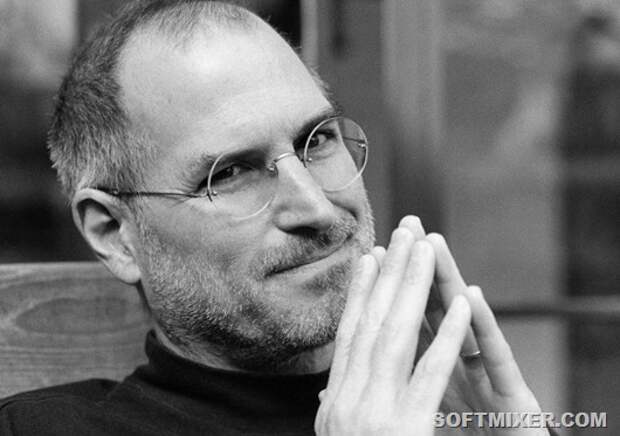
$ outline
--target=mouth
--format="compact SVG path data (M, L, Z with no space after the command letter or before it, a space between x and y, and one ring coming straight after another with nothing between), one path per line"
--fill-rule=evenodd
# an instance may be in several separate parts
M268 277L280 274L289 274L303 271L307 269L319 269L336 261L337 254L344 252L349 243L351 236L348 236L341 244L335 245L326 250L318 251L309 256L307 256L300 258L288 263L277 265L266 275Z

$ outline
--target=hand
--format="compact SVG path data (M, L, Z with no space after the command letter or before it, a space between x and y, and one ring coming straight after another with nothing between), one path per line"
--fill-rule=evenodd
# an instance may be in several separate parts
M436 258L436 272L435 281L438 291L444 303L449 304L450 299L459 294L466 295L472 311L472 324L481 358L462 360L457 363L441 409L447 411L512 412L541 412L540 406L525 382L514 358L510 347L499 328L496 320L480 289L476 286L467 286L462 277L443 237L437 234L429 234L426 239L433 245ZM471 434L499 434L508 436L549 435L548 430L519 428L509 429L480 429L475 426L469 429L460 429ZM429 317L437 319L436 314Z
M446 430L434 429L432 418L443 396L442 411L511 412L540 411L537 401L523 380L517 365L489 307L478 288L466 286L443 238L435 233L426 237L418 218L406 217L394 233L388 251L378 248L362 259L353 284L337 336L334 360L328 386L321 396L321 405L314 425L318 435L409 434L423 435L444 434ZM547 435L546 429L494 429L471 427L457 430L468 434ZM434 339L427 334L429 330L424 313L434 273L438 294L433 296L428 306L435 309L428 317L437 333ZM459 357L460 346L466 354L480 348L481 358L463 362ZM421 357L412 373L412 363L419 337L421 344ZM445 316L438 316L439 300L451 308ZM468 326L471 309L475 338Z
M423 239L416 242L415 232L402 227L394 230L387 253L376 247L371 255L362 256L351 288L335 341L335 352L327 388L323 391L315 425L316 435L416 435L421 436L434 434L433 414L438 410L451 374L458 359L463 340L468 330L471 313L466 299L461 296L454 297L434 339L413 370L413 364L421 325L435 270L435 250L429 241Z

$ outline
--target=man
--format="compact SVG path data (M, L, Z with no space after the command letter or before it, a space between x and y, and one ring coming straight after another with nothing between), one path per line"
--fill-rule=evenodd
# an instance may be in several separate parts
M17 395L0 403L0 433L4 435L199 435L273 434L290 435L434 434L433 415L441 406L471 411L540 411L522 377L479 289L465 285L441 236L425 234L417 218L404 217L386 250L374 245L373 220L361 177L367 158L367 140L358 124L341 116L327 97L319 79L308 70L282 38L263 21L242 8L221 3L195 0L151 0L134 2L93 37L79 53L60 90L50 141L51 158L72 204L75 223L97 256L121 280L136 286L155 319L156 329L147 336L148 365L139 368L122 383L94 380ZM414 366L419 335L433 279L448 310L433 339ZM544 429L517 429L518 434L548 434ZM476 333L463 347L471 323ZM446 387L456 365L456 372L446 394Z

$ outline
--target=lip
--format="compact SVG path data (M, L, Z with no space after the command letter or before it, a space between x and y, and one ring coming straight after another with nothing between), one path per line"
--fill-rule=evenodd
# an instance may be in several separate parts
M346 247L350 237L346 237L348 238L341 244L330 249L305 258L304 259L293 264L285 265L280 265L274 268L267 276L272 276L282 274L284 275L302 271L314 267L320 267L324 264L329 262L326 261L336 256Z

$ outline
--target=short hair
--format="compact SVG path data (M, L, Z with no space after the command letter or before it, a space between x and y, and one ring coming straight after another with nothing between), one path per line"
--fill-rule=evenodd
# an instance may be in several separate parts
M236 3L206 0L138 0L127 5L109 22L98 29L94 34L77 52L57 94L54 114L48 137L50 156L65 194L70 198L81 188L105 186L123 190L134 189L143 183L144 167L149 155L149 148L144 138L138 132L132 131L128 116L120 99L120 87L117 75L117 67L123 50L127 42L136 31L150 26L178 40L192 36L198 24L208 23L215 26L229 25L246 28L255 22L256 16Z

